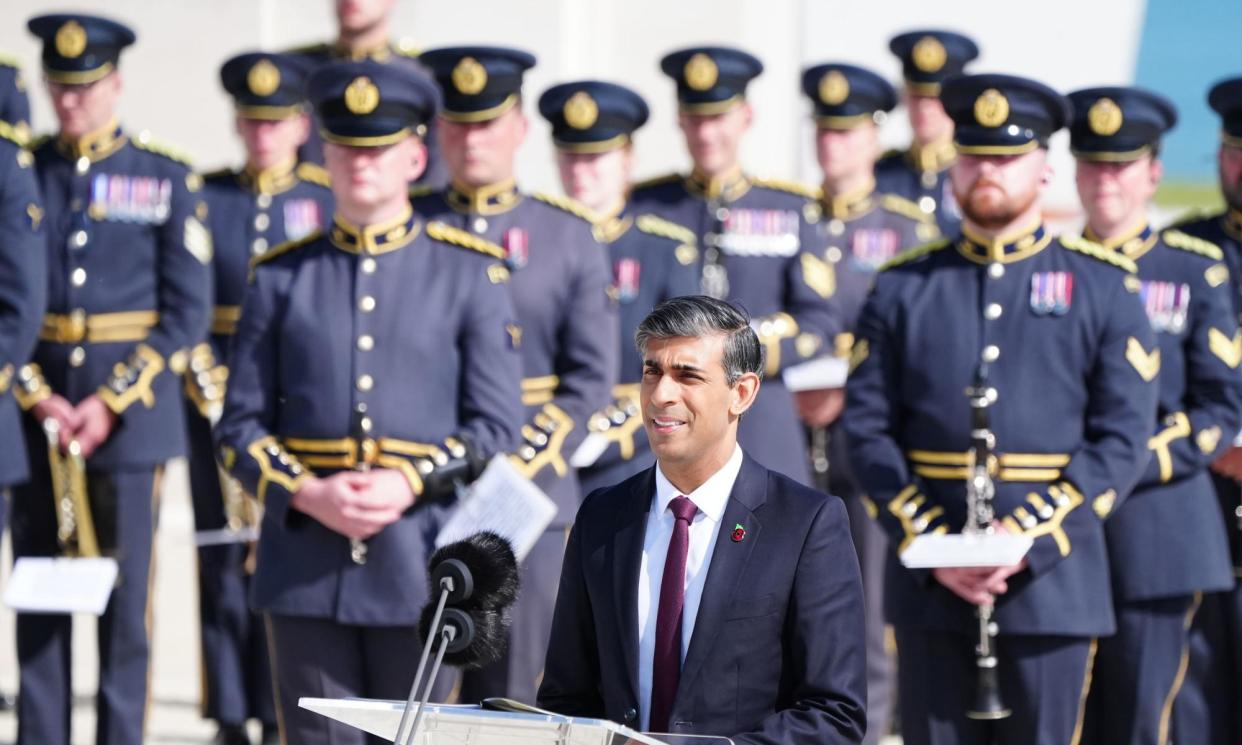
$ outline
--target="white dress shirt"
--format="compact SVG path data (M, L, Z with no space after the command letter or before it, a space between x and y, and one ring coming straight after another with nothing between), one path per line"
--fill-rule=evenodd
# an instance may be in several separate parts
M661 588L668 549L675 523L669 504L676 496L686 496L696 505L697 512L690 525L684 587L684 599L681 634L681 656L683 663L690 643L714 548L727 502L743 462L743 452L736 444L734 452L724 466L692 493L683 495L671 484L657 464L652 508L648 514L638 583L637 604L639 639L638 664L640 731L647 731L649 723L655 640Z

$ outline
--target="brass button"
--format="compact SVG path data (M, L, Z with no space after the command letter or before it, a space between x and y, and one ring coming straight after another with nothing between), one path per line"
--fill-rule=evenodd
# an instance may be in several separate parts
M252 252L256 255L260 254L267 250L268 246L268 243L266 239L259 237L252 244Z
M72 367L80 367L84 364L86 356L86 352L84 348L80 346L75 346L72 350L69 356L69 362Z
M377 268L377 263L375 259L370 257L365 257L361 263L361 270L367 274L373 274Z
M375 298L369 295L365 295L359 299L358 308L364 313L370 313L376 308L376 302Z
M372 377L368 374L364 374L359 376L356 382L356 385L359 391L366 392L370 391L372 389L374 382Z
M370 351L374 346L374 338L368 334L363 334L357 338L357 348L361 351Z
M270 217L265 213L258 213L254 219L254 228L260 231L266 231L270 224Z
M71 283L76 287L80 287L84 285L87 279L87 271L83 268L79 267L74 269L71 275Z

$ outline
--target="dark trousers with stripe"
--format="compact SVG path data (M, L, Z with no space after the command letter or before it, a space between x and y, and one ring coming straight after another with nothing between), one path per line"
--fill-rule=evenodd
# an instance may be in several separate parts
M96 530L104 553L118 559L119 576L104 613L98 620L99 688L97 702L97 745L131 745L142 742L148 701L148 679L150 644L150 585L153 574L153 544L157 495L161 466L107 471L88 471L88 487ZM65 615L22 614L18 615L16 625L17 651L20 670L17 742L21 745L66 745L70 742L72 617ZM59 553L54 502L46 458L32 456L31 480L13 490L12 535L14 557L53 556Z
M898 627L896 631L899 664L898 677L903 742L907 745L1079 745L1085 704L1096 650L1096 641L1090 638L1010 635L997 638L1001 695L1012 712L1008 718L994 721L974 721L965 716L974 699L976 672L974 650L976 639L972 635Z
M1117 634L1100 639L1092 687L1088 702L1085 743L1092 745L1165 745L1169 743L1172 709L1188 669L1190 628L1202 597L1197 594L1141 601L1116 601Z
M202 649L202 712L205 717L225 724L240 724L252 718L273 726L276 721L266 637L261 616L248 607L249 574L245 565L251 548L247 543L201 546L198 551L199 608ZM221 481L213 453L209 422L187 405L187 429L190 448L189 467L191 492L196 530L217 530L225 527L226 519Z
M282 743L289 745L380 745L389 742L297 706L299 697L336 698L356 697L404 701L408 697L421 653L423 643L415 626L380 627L343 625L329 619L294 617L270 614L266 617ZM447 700L453 681L453 675L440 674L430 700L438 702Z
M1177 745L1235 745L1242 742L1242 584L1229 591L1205 594L1191 629L1189 640L1189 668L1186 680L1175 701L1171 742Z
M551 527L540 537L521 565L521 586L519 598L514 606L507 653L500 661L479 670L463 672L459 699L461 703L475 704L488 697L508 697L534 706L549 647L550 631L567 537L567 528Z

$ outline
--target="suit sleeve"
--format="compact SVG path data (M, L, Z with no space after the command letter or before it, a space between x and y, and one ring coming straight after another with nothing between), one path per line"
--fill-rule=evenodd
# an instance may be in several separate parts
M898 553L918 534L949 532L943 509L927 500L922 482L910 469L897 437L902 423L902 359L900 350L894 342L898 335L898 301L894 276L881 274L861 313L856 329L856 338L850 360L851 371L847 380L846 407L842 421L855 474L863 490L877 506L876 517L881 526L896 544Z
M265 506L265 514L282 524L290 518L290 500L310 474L272 435L280 393L277 381L280 320L285 306L283 267L262 265L255 268L253 283L248 287L229 359L230 380L221 418L213 433L221 465Z
M470 442L479 458L488 459L494 454L511 450L516 442L523 415L520 390L521 359L505 327L513 323L515 315L507 288L502 284L492 284L484 271L478 271L471 303L467 302L465 322L459 333L458 345L462 352L462 381L459 419L462 423L461 434Z
M1083 441L1063 470L1063 480L1050 485L1044 494L1028 497L1029 508L1000 519L1009 531L1023 533L1035 539L1027 559L1033 575L1042 574L1070 554L1075 540L1098 530L1099 513L1123 501L1137 483L1149 456L1147 445L1155 415L1157 390L1152 360L1158 346L1139 298L1118 279L1100 309L1105 316L1095 359L1086 381L1088 396L1083 424Z
M210 269L212 249L211 235L199 217L200 197L188 190L189 170L179 167L171 170L169 177L172 192L168 218L159 229L158 287L157 296L159 320L147 339L134 347L126 363L118 366L98 391L105 404L119 416L137 402L151 409L155 404L152 383L160 374L167 374L170 358L177 353L184 357L188 350L204 338L210 324L212 279Z
M611 277L605 248L594 239L587 224L583 221L578 257L566 306L561 311L555 363L556 387L552 400L542 406L522 429L523 442L519 442L519 452L512 457L515 466L529 478L546 477L547 472L561 478L568 474L568 459L587 435L587 424L591 415L608 403L617 374L619 322L616 308L608 293Z
M797 564L790 607L784 632L787 661L791 668L791 706L766 717L754 731L734 735L731 739L740 745L779 745L792 742L812 742L834 745L861 743L866 729L866 655L861 578L843 502L836 498L828 499L814 517Z
M831 348L836 335L843 330L841 315L831 299L834 291L830 265L819 257L812 226L799 216L801 228L800 248L798 252L786 262L784 269L784 311L754 319L754 327L764 347L765 375L773 379L787 367L806 361L822 348Z
M582 522L580 519L571 530L566 550L550 633L553 642L549 647L537 699L537 706L568 716L605 717L605 707L600 688L601 668L592 609L584 578L582 562Z
M1193 475L1205 468L1231 444L1233 435L1242 427L1242 372L1238 369L1242 358L1242 342L1231 306L1228 282L1213 288L1202 278L1191 291L1190 329L1183 341L1183 357L1185 361L1185 395L1180 410L1160 413L1163 420L1148 445L1153 454L1138 486L1166 483Z
M42 228L42 210L33 169L20 166L10 151L8 162L3 164L4 173L0 185L0 395L6 390L17 369L27 361L35 345L45 308L47 289L47 257L45 232Z

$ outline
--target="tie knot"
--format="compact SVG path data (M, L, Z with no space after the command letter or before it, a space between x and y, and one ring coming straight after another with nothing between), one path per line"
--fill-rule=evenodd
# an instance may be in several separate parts
M674 519L690 523L698 511L696 506L691 500L684 496L678 496L670 501L669 508L673 512Z

